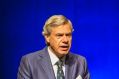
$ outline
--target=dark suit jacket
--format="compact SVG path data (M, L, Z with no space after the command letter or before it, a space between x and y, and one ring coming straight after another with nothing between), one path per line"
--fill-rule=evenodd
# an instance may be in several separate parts
M48 55L47 47L42 50L26 55L22 57L19 68L17 76L17 79L56 79L54 73L50 58L49 53ZM76 79L77 76L78 78L79 74L82 78L83 79L89 79L89 74L87 68L87 66L85 58L79 55L74 54L70 53L66 56L65 65L65 79Z

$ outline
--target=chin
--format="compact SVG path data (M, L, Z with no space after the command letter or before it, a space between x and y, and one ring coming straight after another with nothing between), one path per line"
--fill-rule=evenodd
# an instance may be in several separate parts
M68 54L68 51L61 51L60 54L64 55Z

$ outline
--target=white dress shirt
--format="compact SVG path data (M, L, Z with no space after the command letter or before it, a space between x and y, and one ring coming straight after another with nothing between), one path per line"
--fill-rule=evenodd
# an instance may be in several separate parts
M58 70L56 63L57 62L59 61L59 58L53 53L49 47L48 46L48 51L51 61L54 72L56 78L57 76L57 68ZM61 60L63 60L63 65L62 68L65 76L65 57Z

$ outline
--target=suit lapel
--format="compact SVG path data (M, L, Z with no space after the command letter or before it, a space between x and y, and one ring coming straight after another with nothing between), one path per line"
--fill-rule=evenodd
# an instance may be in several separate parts
M69 53L66 58L65 63L65 79L73 79L73 71L74 67L73 62L74 64L73 59L73 58L70 53Z
M41 55L42 57L41 62L40 62L42 66L42 67L48 76L48 79L55 79L55 77L53 69L51 62L50 57L48 53L47 48L44 48L42 53L41 51L40 57ZM45 73L44 72L44 74L45 74Z

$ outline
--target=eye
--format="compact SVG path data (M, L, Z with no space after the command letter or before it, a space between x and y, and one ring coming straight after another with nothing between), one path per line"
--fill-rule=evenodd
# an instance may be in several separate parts
M58 39L62 37L64 35L62 34L56 34L56 36Z
M73 34L70 33L66 34L66 36L71 37L72 35Z

